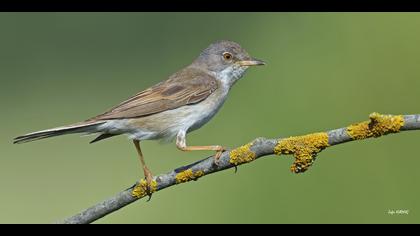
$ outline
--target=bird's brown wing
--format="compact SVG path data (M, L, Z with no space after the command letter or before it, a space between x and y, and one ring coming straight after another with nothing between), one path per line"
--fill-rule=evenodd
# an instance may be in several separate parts
M88 120L104 120L115 119L132 118L150 115L164 111L177 108L181 106L192 104L202 101L218 88L218 84L215 78L203 72L192 70L185 70L171 76L168 80L160 83L135 95L104 113Z

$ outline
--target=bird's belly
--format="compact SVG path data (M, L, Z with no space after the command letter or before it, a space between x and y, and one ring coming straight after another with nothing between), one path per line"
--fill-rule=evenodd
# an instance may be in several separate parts
M149 139L158 139L171 140L176 137L177 133L181 130L185 130L186 132L190 132L199 128L205 124L216 114L223 104L226 98L227 92L219 91L219 94L215 93L211 94L208 98L196 104L182 106L175 109L170 110L147 116L128 120L130 129L128 132L130 134L130 138L142 140ZM224 92L221 95L220 92Z
M191 106L190 111L185 112L185 117L181 123L180 122L180 126L185 127L187 132L190 132L197 129L201 127L209 121L219 110L222 106L224 102L224 99L220 101L208 101L210 102L206 104L202 104L188 105ZM186 124L190 124L186 126L183 125Z

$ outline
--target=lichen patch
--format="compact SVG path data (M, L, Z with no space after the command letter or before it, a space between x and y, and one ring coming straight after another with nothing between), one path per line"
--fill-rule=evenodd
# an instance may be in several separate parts
M291 167L291 171L295 173L301 173L306 171L313 163L317 154L327 147L329 146L328 141L328 134L324 132L320 132L322 133L317 133L301 136L292 137L280 139L274 149L274 153L277 155L286 154L294 154L295 160Z
M137 185L136 185L132 191L132 196L137 198L141 198L147 195L148 194L147 189L147 181L143 179L141 179ZM151 190L150 188L151 193L155 192L157 189L157 183L154 179L151 183Z
M249 143L235 149L231 150L229 154L230 156L230 163L236 166L241 164L250 162L256 159L256 153L251 150L252 143Z
M365 139L371 137L379 137L387 134L399 132L401 128L404 124L404 119L402 115L386 115L380 114L375 112L369 115L370 120L351 125L347 127L347 132L350 137L355 140Z
M200 170L195 172L194 173L192 169L188 169L179 173L175 176L176 182L177 184L187 182L193 180L195 180L204 175L204 172Z

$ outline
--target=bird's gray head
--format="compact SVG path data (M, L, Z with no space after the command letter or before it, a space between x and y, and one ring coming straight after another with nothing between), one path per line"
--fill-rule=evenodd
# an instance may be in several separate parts
M251 66L262 65L266 64L263 61L253 58L237 43L232 41L222 40L216 42L212 44L204 50L194 62L193 64L199 65L216 74L216 78L223 80L231 85L243 76L247 68Z

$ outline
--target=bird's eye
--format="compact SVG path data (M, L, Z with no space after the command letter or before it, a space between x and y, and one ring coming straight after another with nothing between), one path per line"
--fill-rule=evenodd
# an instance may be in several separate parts
M232 55L232 54L228 52L224 52L223 54L223 58L226 60L231 60L233 56Z

